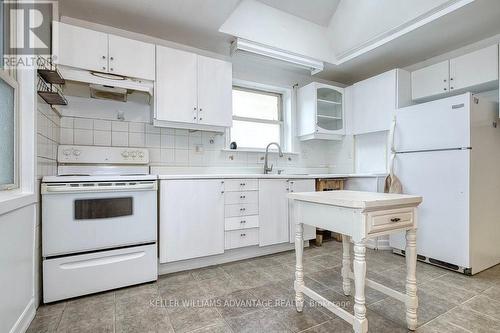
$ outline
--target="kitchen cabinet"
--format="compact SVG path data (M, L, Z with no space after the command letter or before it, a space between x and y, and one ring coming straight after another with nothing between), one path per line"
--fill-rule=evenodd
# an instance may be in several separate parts
M155 80L155 45L88 29L59 22L53 22L53 27L59 31L53 41L53 52L56 57L57 64L82 69L119 75L142 79Z
M352 134L356 135L366 133L389 130L396 110L401 107L409 105L411 100L410 93L410 73L400 69L395 69L356 83L352 87L352 107L349 109L352 110L351 121L352 119Z
M155 86L155 96L156 104L155 119L165 121L197 124L197 58L196 54L188 52L160 46L157 46L157 53L156 62L157 76Z
M224 235L224 180L160 180L160 255L160 262L164 263L219 254L223 253L225 244Z
M489 47L478 50L459 57L454 58L450 60L450 92L458 90L462 90L466 88L480 85L484 85L498 80L498 45L495 44Z
M288 203L287 195L289 192L289 181L282 179L264 179L259 181L259 245L264 246L282 243L289 241Z
M412 99L416 100L421 98L435 96L439 96L447 93L449 89L449 61L445 61L414 71L411 73L412 87Z
M436 98L440 98L452 94L456 94L468 91L476 92L497 89L498 73L498 45L496 44L491 46L448 60L419 69L411 73L412 87L412 99L425 101Z
M156 65L155 110L153 125L161 127L170 127L217 131L220 132L232 126L232 65L228 62L197 55L193 53L161 46L157 46Z
M329 85L313 82L303 87L298 90L299 136L299 140L323 139L336 140L340 140L345 133L344 108L344 89Z
M156 45L113 35L108 35L109 55L109 73L138 78L142 78L154 81L155 79L155 46Z
M314 179L305 179L301 180L299 179L289 180L290 188L290 193L299 192L313 192L316 190L315 181ZM289 200L289 215L290 243L293 243L295 240L295 228L293 214L293 210L291 206L291 202ZM304 240L310 240L316 238L316 227L308 225L304 225L303 234Z
M108 34L83 28L58 22L53 22L53 28L58 30L58 34L54 34L54 40L53 51L57 64L88 70L103 72L107 72L108 68Z

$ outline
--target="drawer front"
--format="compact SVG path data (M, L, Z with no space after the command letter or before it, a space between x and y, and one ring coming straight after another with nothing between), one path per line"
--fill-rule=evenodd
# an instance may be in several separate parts
M258 191L237 191L235 192L229 192L225 193L225 204L245 204L252 203L257 204L258 202Z
M236 217L226 218L225 221L225 230L228 231L232 230L243 229L254 228L259 226L259 222L258 215L255 215L251 216Z
M414 218L413 209L409 208L405 208L403 209L399 209L380 212L374 212L368 215L368 234L410 227L414 224Z
M228 192L237 191L241 191L258 190L258 180L256 179L232 179L230 180L225 180L225 191Z
M43 288L44 302L51 302L126 286L146 282L157 280L157 255L156 244L121 249L43 260Z
M249 246L258 245L259 241L258 237L259 233L258 232L258 228L252 228L250 229L242 229L230 231L225 231L225 249L231 249Z
M254 215L258 215L258 204L254 203L256 204L243 204L225 205L225 217L236 217Z

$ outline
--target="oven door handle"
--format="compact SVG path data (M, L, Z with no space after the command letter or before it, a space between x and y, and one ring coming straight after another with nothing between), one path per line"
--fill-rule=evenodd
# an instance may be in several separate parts
M42 194L55 193L91 193L104 192L133 191L138 191L157 190L157 182L152 182L152 183L120 185L98 186L87 186L73 187L64 185L58 186L46 186L49 184L42 184L41 190Z

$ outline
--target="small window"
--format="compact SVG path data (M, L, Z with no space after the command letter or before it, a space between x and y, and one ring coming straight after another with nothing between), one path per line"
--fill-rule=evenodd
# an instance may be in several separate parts
M282 112L282 95L276 93L250 89L239 87L233 87L233 125L230 132L230 142L236 142L239 148L253 148L260 149L264 148L271 142L276 142L282 144L283 129Z
M2 130L0 132L0 190L12 189L17 187L17 112L17 100L16 96L17 92L17 83L4 70L0 70L0 122Z

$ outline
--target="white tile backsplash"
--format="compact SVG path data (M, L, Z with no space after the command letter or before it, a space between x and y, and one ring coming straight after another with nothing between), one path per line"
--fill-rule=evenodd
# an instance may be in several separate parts
M127 132L114 132L113 130L112 135L112 143L111 141L112 146L125 147L127 147L129 144L128 137L129 139L129 133Z
M93 129L93 125L94 121L92 119L82 118L75 118L74 121L74 128L77 129Z
M56 164L57 149L60 137L60 127L62 123L58 114L48 106L45 102L39 101L37 107L36 149L37 175L38 180L44 176L55 175L57 172L57 162ZM73 139L73 130L71 129L71 133L66 133L72 141ZM63 124L71 123L71 127L73 126L73 119L72 119Z
M111 133L110 131L106 131L94 130L94 145L99 146L111 146L112 139L111 138Z
M60 120L61 128L42 119L41 123L50 132L49 128L57 128L56 136L60 138L60 144L74 144L127 147L144 147L150 149L151 163L155 165L198 166L262 166L264 153L254 153L237 151L233 152L222 151L225 145L225 134L202 131L189 131L184 129L160 128L141 122L114 121L94 119L91 123L93 129L76 128L75 123L80 127L89 127L89 122L82 121L83 118L62 117ZM344 142L299 142L297 146L300 151L300 155L289 155L279 158L273 154L269 156L275 168L294 167L325 167L331 164L340 170L347 170L352 163L352 154L347 153L352 146L352 139ZM346 161L345 156L350 156L351 160Z

